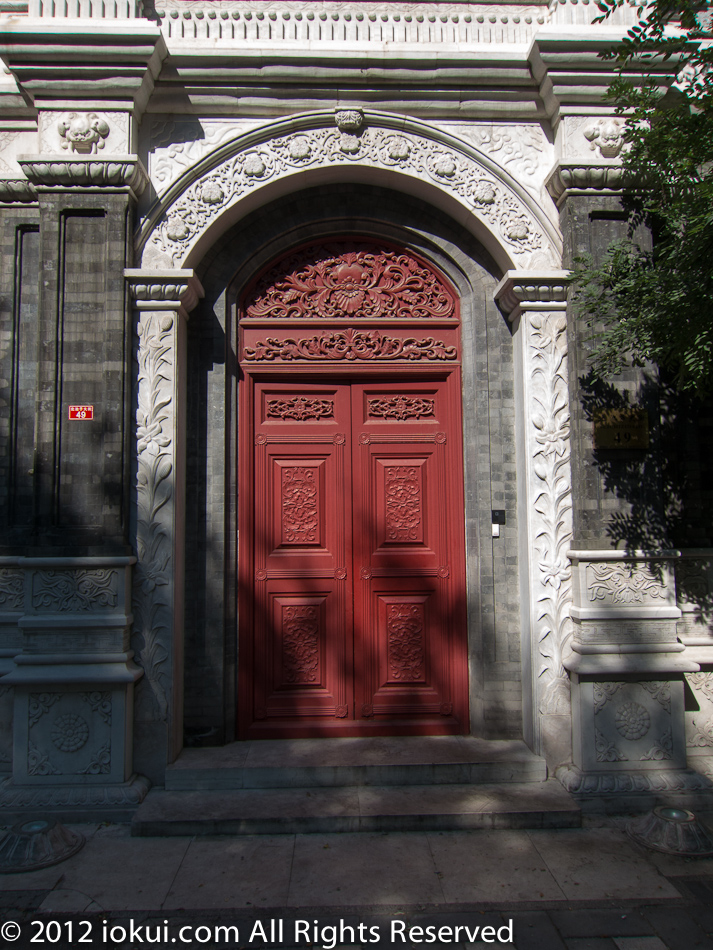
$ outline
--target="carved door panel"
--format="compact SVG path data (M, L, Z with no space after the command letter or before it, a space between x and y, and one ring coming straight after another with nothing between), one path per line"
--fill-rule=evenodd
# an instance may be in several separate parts
M466 705L462 517L463 507L459 426L452 424L457 419L458 375L452 372L446 379L423 383L358 384L352 388L355 513L354 556L359 568L355 584L355 681L357 713L365 719L419 720L421 732L446 732L456 720L462 723Z
M253 496L253 524L240 529L253 534L252 612L243 610L240 619L254 630L248 648L241 655L244 736L448 733L467 731L466 649L464 620L461 464L458 413L453 410L458 394L458 373L451 372L436 380L391 382L348 380L322 384L286 382L283 376L253 382L253 458L247 474Z
M347 565L351 550L351 521L344 507L351 494L348 433L351 425L349 386L294 385L259 381L254 388L254 571L253 660L254 718L259 725L277 721L344 718L348 710L347 684L351 676L352 597Z

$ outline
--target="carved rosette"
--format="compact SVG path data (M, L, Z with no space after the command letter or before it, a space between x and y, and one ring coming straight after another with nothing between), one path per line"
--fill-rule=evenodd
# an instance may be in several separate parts
M126 274L138 309L137 344L136 490L137 495L136 547L138 559L135 574L133 642L136 658L146 674L137 690L138 717L143 719L163 721L168 718L172 677L173 623L175 600L174 573L176 569L175 532L176 461L175 454L176 398L176 376L179 323L204 292L191 271L144 275L141 271L127 270Z
M339 130L330 124L327 128L307 128L241 147L236 142L234 154L202 175L163 209L161 217L148 222L144 234L144 263L148 266L180 265L188 251L216 218L229 206L264 183L307 169L332 168L336 165L352 164L392 170L433 183L456 197L494 233L511 258L525 264L534 256L554 262L561 256L558 240L544 222L537 222L525 199L500 178L495 163L482 156L482 161L459 147L455 140L433 141L416 132L395 131L373 124L356 134Z
M525 404L530 408L525 423L527 505L530 546L535 555L530 562L530 610L533 635L532 654L534 702L540 714L569 715L569 678L563 664L572 635L570 612L572 597L571 567L567 555L572 539L570 432L565 304L566 275L561 272L539 275L510 272L496 290L496 297L512 319L520 318L520 342Z

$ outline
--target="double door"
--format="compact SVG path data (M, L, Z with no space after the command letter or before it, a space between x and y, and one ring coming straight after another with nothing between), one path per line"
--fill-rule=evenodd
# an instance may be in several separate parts
M430 378L401 375L397 379L325 377L317 383L292 373L246 377L243 391L248 407L242 438L240 586L240 730L243 737L398 735L468 732L460 386L457 368Z

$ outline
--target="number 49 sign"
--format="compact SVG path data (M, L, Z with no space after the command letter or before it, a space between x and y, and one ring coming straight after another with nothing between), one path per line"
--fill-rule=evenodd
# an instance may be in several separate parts
M93 419L94 411L93 405L69 405L69 420L89 420Z

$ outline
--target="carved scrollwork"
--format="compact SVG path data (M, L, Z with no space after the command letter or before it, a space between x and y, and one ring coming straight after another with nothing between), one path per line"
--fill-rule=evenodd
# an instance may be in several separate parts
M453 317L457 311L454 296L432 270L411 254L386 248L374 243L347 242L334 242L303 249L275 266L262 277L245 304L246 317L287 319L300 318L336 319L347 318L430 318Z
M292 338L282 339L270 338L244 350L244 358L249 361L360 361L417 360L442 361L455 360L457 356L456 346L448 346L432 337L419 340L414 338L402 339L390 337L375 330L362 331L350 328L344 331L327 331L309 338L299 339Z
M318 420L324 418L334 418L334 399L311 399L299 396L285 398L270 398L266 400L266 416L271 419L302 421L311 420Z
M312 605L283 606L282 623L282 655L283 681L288 684L311 684L317 682L319 673L320 649L319 636L320 638L319 612L317 607Z
M0 607L12 610L22 609L24 605L24 571L6 568L0 569Z
M594 682L593 687L594 711L595 715L599 713L604 707L625 684L622 682Z
M646 599L657 599L666 597L660 577L645 564L604 562L589 564L591 575L588 579L588 594L590 601L604 600L616 604L642 603Z
M386 467L384 486L386 535L389 541L403 542L419 540L422 514L421 483L418 468L409 466L397 466L391 465Z
M308 544L316 542L319 523L318 493L319 485L317 474L314 468L297 466L283 469L281 490L282 506L282 529L284 542L291 544Z
M662 761L673 758L673 741L672 730L669 728L654 744L648 751L641 755L640 761Z
M85 768L78 770L77 774L92 775L100 775L109 774L111 770L111 752L110 741L108 740L102 746L93 753L89 762Z
M616 747L614 739L610 741L600 730L595 729L595 750L597 762L610 762L627 761L627 756Z
M370 399L367 400L367 413L369 418L377 418L389 420L404 421L411 419L419 419L434 416L435 406L435 399L403 396L395 396Z
M64 612L89 612L106 608L116 607L118 600L118 571L109 569L81 570L69 571L37 571L32 578L32 606L35 611Z
M357 163L400 170L417 177L429 179L457 196L496 233L516 259L523 260L542 249L546 257L548 243L523 200L473 158L456 149L434 142L416 133L394 132L385 128L375 127L348 130L337 128L308 129L274 138L235 154L207 172L169 205L151 233L147 247L147 261L158 259L176 264L185 256L187 248L223 209L263 182L306 168L331 167L345 163Z
M425 678L425 644L424 640L425 628L424 608L421 604L406 603L389 605L387 615L387 641L389 677L392 681L405 682L419 682Z

